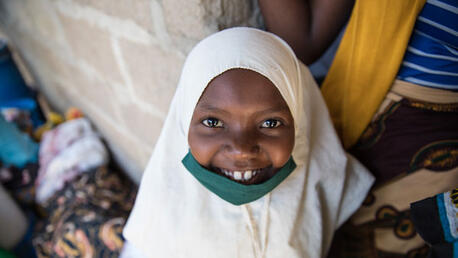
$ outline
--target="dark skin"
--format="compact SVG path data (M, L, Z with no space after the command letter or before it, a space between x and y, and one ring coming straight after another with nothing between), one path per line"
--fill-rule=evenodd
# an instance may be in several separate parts
M194 111L189 130L188 140L192 154L201 165L209 170L242 184L258 184L271 178L290 159L294 143L294 121L288 106L278 90L271 81L258 73L244 69L232 69L221 74L211 81L202 95ZM242 179L237 180L234 172L240 172ZM244 175L249 172L251 177L244 181Z
M304 64L309 65L318 59L332 43L348 19L354 4L354 0L258 0L260 9L264 19L267 30L279 36L287 42L292 48L297 56Z

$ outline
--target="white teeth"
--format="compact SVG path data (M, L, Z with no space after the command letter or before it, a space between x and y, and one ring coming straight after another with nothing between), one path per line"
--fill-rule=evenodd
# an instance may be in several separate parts
M234 174L234 179L237 180L241 180L242 178L242 173L239 171L234 171L233 176Z
M244 175L244 179L247 180L251 179L252 175L252 171L250 170L249 170L245 172Z
M229 177L235 180L241 181L247 181L258 174L260 170L255 170L237 171L232 171L224 169L221 169L221 172L228 177Z
M222 172L227 176L231 176L231 172L227 170L223 169L222 168Z

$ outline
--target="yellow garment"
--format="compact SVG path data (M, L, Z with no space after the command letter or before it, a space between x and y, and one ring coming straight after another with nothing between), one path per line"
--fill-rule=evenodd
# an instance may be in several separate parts
M354 145L365 129L388 91L399 69L417 17L426 0L357 0L344 36L342 40L332 65L322 87L322 92L329 109L334 125L346 149Z

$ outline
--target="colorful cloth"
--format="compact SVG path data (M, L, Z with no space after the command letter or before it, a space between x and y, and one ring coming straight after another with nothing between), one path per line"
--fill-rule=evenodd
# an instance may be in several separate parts
M377 176L376 184L363 205L337 233L330 257L418 257L427 257L430 249L423 238L417 232L411 214L410 203L450 190L458 185L458 94L397 81L392 88L375 117L351 152ZM427 102L436 99L446 103ZM406 93L407 97L400 93Z
M381 184L404 173L408 174L422 168L426 168L439 171L452 169L458 165L458 93L425 88L397 80L381 108L385 111L378 116L376 120L371 123L351 151L375 176L377 180L377 184ZM443 100L449 99L447 103L434 103L428 100L434 95ZM405 93L413 96L409 98L401 96L406 85Z
M40 167L36 184L36 201L41 204L55 192L63 187L64 184L74 178L78 175L90 169L108 164L108 152L97 134L92 128L89 121L85 118L76 119L68 121L45 133L40 145L39 158Z
M419 15L400 69L397 78L406 81L420 85L430 87L458 91L458 1L454 0L428 0Z
M8 166L9 165L19 167L24 167L28 163L32 163L38 161L38 153L39 147L37 143L27 134L22 132L18 129L14 123L8 122L4 119L3 115L0 114L0 162Z
M322 86L322 92L331 115L334 124L345 148L349 148L355 144L371 120L392 84L400 66L413 28L418 14L426 0L404 0L374 1L356 0L350 20L329 72Z
M23 168L19 168L12 166L0 166L0 183L7 189L14 199L18 202L21 207L26 207L32 209L35 204L35 180L37 176L38 170L38 163L29 163Z
M46 219L37 224L33 241L38 257L118 257L123 245L124 240L121 234L124 224L133 205L136 191L136 187L117 173L104 167L89 171L81 175L70 183L66 184L64 188L56 193L43 204L42 211L46 215Z

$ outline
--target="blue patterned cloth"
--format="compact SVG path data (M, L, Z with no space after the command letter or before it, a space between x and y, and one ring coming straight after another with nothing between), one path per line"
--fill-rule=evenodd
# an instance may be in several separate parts
M397 78L409 82L424 86L449 90L458 91L458 6L458 0L428 0L419 15L401 66Z

